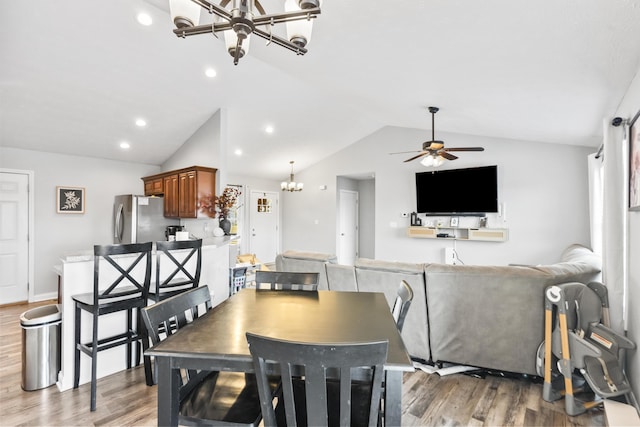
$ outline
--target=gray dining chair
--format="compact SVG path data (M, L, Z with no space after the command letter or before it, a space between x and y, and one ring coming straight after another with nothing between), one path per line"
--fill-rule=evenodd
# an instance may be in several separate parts
M399 287L397 291L397 296L392 309L392 315L396 323L399 332L402 332L404 321L409 309L414 295L412 289L408 283L404 280L402 280Z
M186 371L181 374L182 384L180 389L179 416L179 425L240 426L258 426L262 418L259 396L254 375L237 372L197 371ZM212 305L209 288L205 285L176 295L142 309L142 317L148 330L152 343L156 346L164 337L177 333L185 326L210 309Z
M269 271L257 270L255 277L256 289L285 290L294 290L317 291L319 279L319 273L315 272L299 272L277 271Z
M252 356L257 379L264 423L266 427L286 425L292 427L299 426L336 426L363 425L374 426L379 424L383 376L383 366L387 358L388 341L344 343L315 343L287 341L259 335L247 331L246 336ZM273 371L272 363L277 363L281 376L282 392L274 409L268 374ZM359 380L362 369L371 373L368 380Z

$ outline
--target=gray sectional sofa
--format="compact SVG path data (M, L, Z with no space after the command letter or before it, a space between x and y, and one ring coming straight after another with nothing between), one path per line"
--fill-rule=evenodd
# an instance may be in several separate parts
M351 291L383 292L391 307L401 280L406 280L414 290L414 299L406 318L402 335L409 352L413 357L426 361L458 363L495 370L536 375L536 355L539 344L543 341L544 325L544 290L550 285L571 282L585 283L600 280L601 259L589 249L580 245L571 245L563 253L558 263L540 266L485 266L430 264L417 264L357 258L354 266L339 265L333 255L306 252L288 251L278 255L276 259L276 269L288 271L316 271L320 273L320 289Z

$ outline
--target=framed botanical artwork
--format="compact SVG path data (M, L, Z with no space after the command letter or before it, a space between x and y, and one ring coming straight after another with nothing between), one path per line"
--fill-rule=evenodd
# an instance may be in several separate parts
M58 186L56 189L56 199L57 213L78 213L83 214L85 210L85 189L80 187L66 187Z
M638 111L630 123L629 132L629 209L631 210L640 211L640 119L639 121L640 111Z

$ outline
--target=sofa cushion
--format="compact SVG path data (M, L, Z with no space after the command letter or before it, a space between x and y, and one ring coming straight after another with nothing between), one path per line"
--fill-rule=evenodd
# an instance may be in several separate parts
M424 270L424 264L420 263L408 263L392 261L386 261L364 258L358 258L355 262L355 267L361 269L368 269L382 271L407 273L412 274L422 274Z
M354 266L337 264L327 263L325 265L329 290L336 291L350 291L354 292L358 291Z
M319 273L319 278L318 289L327 290L328 288L325 265L327 263L336 263L337 259L335 255L331 254L311 252L293 251L289 250L276 256L276 270L280 271L303 272L315 272Z
M398 288L402 280L406 281L414 292L414 297L406 317L403 330L401 335L409 353L413 357L429 361L430 357L428 338L427 316L424 279L424 264L418 264L376 260L361 258L356 260L355 267L358 292L383 292L391 309L396 298Z

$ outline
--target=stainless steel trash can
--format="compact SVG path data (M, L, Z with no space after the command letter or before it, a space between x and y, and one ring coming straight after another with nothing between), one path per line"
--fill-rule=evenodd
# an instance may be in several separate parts
M61 312L58 304L51 304L28 310L21 314L20 319L22 330L22 380L21 385L24 390L31 391L49 387L56 382L61 363Z

